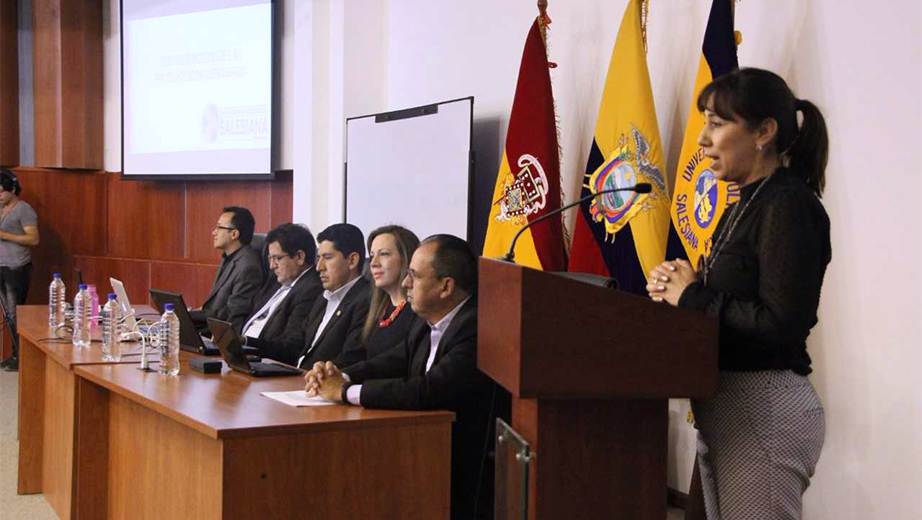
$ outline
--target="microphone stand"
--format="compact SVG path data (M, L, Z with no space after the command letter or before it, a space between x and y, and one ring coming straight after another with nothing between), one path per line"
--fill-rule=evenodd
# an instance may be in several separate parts
M507 253L502 260L514 263L514 247L519 237L525 230L538 223L551 217L561 213L566 210L576 206L601 195L624 191L633 191L639 194L649 193L653 190L651 184L647 183L639 183L634 186L623 188L613 188L597 192L584 197L574 202L545 214L528 223L519 230L514 237Z

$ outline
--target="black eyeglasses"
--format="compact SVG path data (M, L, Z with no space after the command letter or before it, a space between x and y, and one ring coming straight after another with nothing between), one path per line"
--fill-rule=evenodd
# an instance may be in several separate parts
M215 229L221 229L229 231L236 230L237 230L237 228L231 227L223 226L219 224L215 224Z
M269 255L268 257L268 261L270 264L275 263L277 263L282 259L286 257L290 257L290 255L286 254L283 254L279 255Z

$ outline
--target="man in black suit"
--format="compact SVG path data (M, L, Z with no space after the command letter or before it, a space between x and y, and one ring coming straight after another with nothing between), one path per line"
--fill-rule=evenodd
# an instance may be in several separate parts
M254 301L252 314L246 321L242 331L245 343L255 340L271 342L286 336L300 339L302 324L307 321L314 303L324 290L314 264L316 257L316 244L313 236L306 227L288 222L279 226L269 232L266 239L268 251L268 263L274 274L266 282Z
M449 235L435 235L424 240L413 255L404 285L408 290L408 300L421 320L412 329L403 344L373 358L341 370L332 362L316 363L306 377L308 394L370 408L403 409L449 409L457 414L452 436L452 519L480 518L474 509L490 511L490 504L476 501L482 472L492 411L490 407L493 384L476 366L477 341L476 258L468 244L459 238ZM491 487L481 486L483 500L490 503Z
M247 339L247 345L258 347L259 355L289 364L309 368L318 360L336 359L346 343L353 344L358 341L369 309L370 284L361 274L365 258L363 233L356 226L349 224L333 224L320 233L316 267L324 290L322 298L317 298L307 319L298 334L286 335L269 342L258 339Z
M242 207L231 206L224 208L212 232L215 249L222 250L222 260L210 293L202 307L189 312L200 333L207 333L208 327L206 319L210 317L233 323L238 333L242 328L245 321L252 311L252 301L263 283L260 255L250 245L255 227L255 221L250 211Z

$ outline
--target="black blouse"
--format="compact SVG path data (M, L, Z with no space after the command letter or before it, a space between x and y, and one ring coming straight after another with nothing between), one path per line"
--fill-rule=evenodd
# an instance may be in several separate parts
M361 347L352 349L346 348L334 363L340 367L347 367L359 362L372 358L400 344L408 335L411 328L417 317L408 301L390 324L385 327L378 325L373 328L368 338ZM386 318L395 310L395 306L388 302L382 315Z
M780 167L771 177L743 187L738 205L740 210L752 199L729 238L722 246L716 242L729 220L733 207L727 208L713 233L715 243L711 254L715 259L708 273L707 284L700 280L688 286L679 300L679 306L703 311L719 317L719 369L731 371L752 371L774 369L789 369L801 375L809 374L811 361L806 351L806 339L817 320L817 311L824 274L831 257L830 223L822 204L810 188L789 170ZM766 185L752 198L762 183Z
M412 326L417 316L413 311L409 302L402 307L402 309L395 319L387 327L381 327L380 324L373 329L366 343L367 358L372 358L397 345L407 337ZM385 318L391 315L395 308L391 303L388 303L383 314Z

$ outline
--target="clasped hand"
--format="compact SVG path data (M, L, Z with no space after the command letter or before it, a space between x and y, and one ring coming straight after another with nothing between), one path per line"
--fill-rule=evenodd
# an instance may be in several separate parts
M665 301L676 307L682 294L688 285L698 280L696 272L687 260L677 259L673 261L666 261L651 270L647 282L646 289L653 300L659 302Z
M341 393L342 387L346 382L340 370L330 361L324 362L316 362L311 370L306 373L304 377L306 383L305 390L308 396L313 397L319 396L330 401L342 402Z

